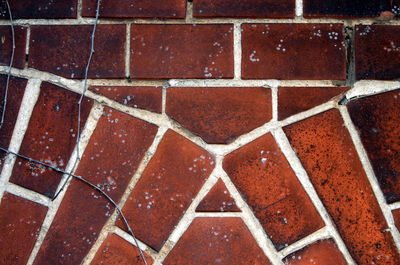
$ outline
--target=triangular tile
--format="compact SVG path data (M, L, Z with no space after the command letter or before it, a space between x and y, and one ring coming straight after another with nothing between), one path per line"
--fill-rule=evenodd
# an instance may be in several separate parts
M217 182L203 199L199 204L197 208L196 207L196 212L240 212L240 210L237 206L234 200L231 196L223 181L220 178Z

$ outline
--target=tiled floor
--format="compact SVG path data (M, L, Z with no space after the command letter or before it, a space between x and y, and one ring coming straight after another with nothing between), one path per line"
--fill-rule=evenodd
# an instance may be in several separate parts
M400 1L276 0L176 0L100 1L99 20L95 19L98 0L9 0L13 21L11 28L6 0L0 3L0 99L4 122L0 127L0 265L107 264L268 264L281 265L400 264L400 19Z

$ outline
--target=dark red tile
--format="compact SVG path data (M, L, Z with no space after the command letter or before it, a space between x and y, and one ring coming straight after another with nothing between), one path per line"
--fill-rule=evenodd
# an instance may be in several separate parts
M144 264L143 260L137 247L129 243L117 235L115 234L109 234L106 239L98 250L91 264L92 265L140 265ZM144 252L146 263L150 265L153 264L153 258Z
M378 181L388 203L392 203L400 200L400 145L399 141L400 135L400 90L393 91L352 101L347 104L348 109L352 120L358 131L364 147L367 152L369 160L371 163Z
M252 18L293 18L295 15L295 0L289 0L276 1L272 0L244 0L240 1L230 0L193 0L193 16L202 18L213 17L229 17Z
M35 25L31 27L29 58L29 67L35 68L39 70L49 72L63 77L77 79L83 79L89 57L91 45L91 37L93 25ZM126 25L98 25L96 30L95 37L94 53L88 73L88 78L124 78L125 74L125 45Z
M303 8L304 17L308 18L323 17L345 18L368 17L378 17L382 11L391 11L391 0L375 0L373 1L355 0L303 0Z
M13 77L11 77L10 80L7 96L6 112L4 118L4 122L0 129L0 147L8 149L12 136L22 100L27 82L27 80ZM7 79L7 75L0 75L0 105L0 120L3 113L3 105L6 86ZM0 173L3 166L3 162L6 155L4 152L0 152Z
M135 108L143 109L154 112L158 113L162 112L162 87L150 87L116 86L97 86L95 87L91 87L88 89L97 94L105 96L119 103Z
M316 231L325 225L294 173L278 146L275 142L271 134L266 134L226 156L223 163L223 167L245 200L251 208L277 249L279 250Z
M201 79L229 78L233 78L233 25L229 24L213 24L203 25L199 24L187 25L163 25L159 24L137 25L133 24L131 32L131 61L130 65L131 77L137 79L157 79L180 78L203 78Z
M200 87L179 87L167 89L166 113L173 119L189 130L194 134L199 136L208 143L229 143L239 136L252 130L268 122L272 117L271 93L270 89L259 87Z
M390 233L388 227L354 147L351 139L338 110L330 110L307 119L285 127L284 130L304 167L321 200L335 224L347 247L357 264L400 264L400 258Z
M305 111L322 104L327 102L333 98L345 92L350 88L347 87L278 87L278 119L282 120L295 114Z
M43 206L8 193L4 193L0 206L0 264L24 265L26 264L33 248L40 231L42 223L46 215L47 208Z
M214 158L205 151L184 137L170 130L168 130L161 141L155 154L147 166L123 208L124 213L137 238L141 240L154 249L159 251L164 243L183 215L202 186L214 167ZM126 230L126 228L122 221L118 221L118 226Z
M81 176L106 192L114 201L118 203L129 182L137 169L145 153L151 144L157 131L157 127L153 125L128 115L106 107L105 112L99 121L81 160L75 174ZM113 212L115 207L97 191L76 179L73 179L66 193L50 228L35 260L34 265L73 264L80 264L95 242L102 228Z
M240 209L236 205L235 200L231 196L223 181L220 178L217 182L202 200L196 209L196 212L240 212Z
M20 148L19 153L29 157L62 169L65 169L76 143L76 138L78 115L78 103L80 95L49 83L42 83L39 98L34 108L29 124ZM10 181L14 183L43 194L50 197L54 195L60 180L61 174L45 167L23 159L17 158ZM81 128L83 128L92 106L93 102L91 99L85 98L82 103L81 116Z
M186 14L186 0L155 0L151 1L145 0L137 0L133 2L124 0L102 0L101 2L99 16L109 18L185 18ZM82 16L87 17L96 17L97 0L84 0L82 4Z
M367 79L390 80L396 80L400 79L400 26L382 25L369 25L371 26L357 25L355 32L355 65L356 79Z
M11 10L13 19L41 19L64 18L77 18L77 0L64 0L60 1L46 0L8 0ZM0 19L7 19L9 18L6 5L3 0L0 4L0 9L5 11L0 12Z
M400 209L394 209L396 210L392 210L392 214L394 219L395 225L399 231L400 229Z
M246 79L301 79L346 80L346 61L344 35L344 29L342 24L243 24L242 29L242 77Z
M14 40L15 44L14 57L12 67L17 68L25 68L25 55L27 32L27 28L19 26L14 26ZM11 60L13 43L12 40L12 32L10 26L0 26L0 37L1 41L0 50L0 64L9 66ZM1 17L1 11L0 14Z
M214 218L196 218L189 227L163 262L164 265L179 264L258 264L269 265L271 263L257 244L249 230L240 218L226 218L216 217Z
M299 250L292 254L288 256L283 260L286 265L306 265L310 264L315 265L347 265L347 264L343 256L332 239L325 239L327 240L318 241Z

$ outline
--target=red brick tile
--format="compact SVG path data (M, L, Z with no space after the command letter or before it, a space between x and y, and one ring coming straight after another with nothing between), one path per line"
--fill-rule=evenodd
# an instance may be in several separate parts
M75 173L90 181L105 192L118 203L129 182L148 148L151 144L157 131L156 126L106 107L104 115L100 119ZM73 179L66 193L35 261L34 265L61 264L81 264L81 262L97 239L98 235L105 223L113 212L114 206L92 188L75 179Z
M345 54L344 31L342 24L244 24L242 27L242 77L246 79L324 79L345 80L346 76L346 59Z
M90 265L140 265L144 264L140 254L139 250L134 246L115 234L109 234L97 252L96 255ZM149 265L153 264L153 259L143 251L146 261Z
M391 0L377 0L373 1L353 0L303 0L304 12L304 17L308 18L321 17L347 18L366 17L375 17L379 16L382 11L391 11Z
M11 77L9 85L7 100L6 111L4 118L4 122L0 130L0 147L8 149L12 136L22 100L27 82L27 80L18 78ZM3 100L5 92L7 77L6 75L0 75L0 93L1 97L0 104L0 118L3 110ZM0 173L3 166L3 160L6 154L4 152L0 152Z
M78 102L81 95L61 88L49 83L42 83L40 95L38 100L35 106L26 132L20 148L19 153L32 158L52 165L62 169L65 169L76 143L76 136L78 113ZM18 158L15 164L10 181L14 183L41 193L47 196L53 196L60 180L61 174L29 161ZM81 118L81 129L84 126L93 103L91 99L85 98L82 105Z
M186 14L186 0L155 0L151 1L145 0L137 0L133 2L122 0L102 0L100 7L100 17L115 18L185 18ZM84 0L82 8L82 16L87 17L96 17L97 0Z
M279 250L292 243L316 231L324 226L323 222L281 151L275 142L271 134L267 134L261 137L226 156L223 163L223 167L245 200L252 209L277 249Z
M289 0L276 1L270 0L244 0L240 1L230 0L193 0L193 13L194 17L220 17L265 18L293 18L295 14L295 0Z
M388 203L396 202L400 200L400 146L399 142L400 130L400 89L394 91L352 101L347 104L348 109L352 120L358 131L363 144L373 168L378 181Z
M235 200L231 196L224 183L220 178L217 182L203 199L199 204L197 208L196 207L196 212L240 212L240 209L236 205Z
M315 265L347 265L347 264L343 256L332 239L328 239L326 240L318 241L301 249L290 255L283 260L286 265L306 265L310 264Z
M15 44L14 57L12 66L16 68L25 68L25 53L27 33L27 28L19 26L14 26L14 40ZM11 58L12 52L12 35L10 26L0 26L0 36L1 40L0 53L0 65L10 65Z
M26 264L33 248L40 230L43 221L47 212L47 208L43 206L8 193L4 193L0 206L0 264L24 265Z
M400 26L380 25L373 25L369 26L357 25L355 32L355 65L356 79L368 79L391 80L395 80L400 79Z
M280 87L278 90L278 119L282 120L295 114L305 111L322 104L330 100L334 97L339 95L345 92L350 88L347 87Z
M13 18L16 19L41 19L64 18L77 18L77 0L64 0L60 1L44 0L9 0L9 2ZM0 19L8 19L8 12L0 12ZM3 0L0 5L0 10L7 10L7 6L5 4Z
M309 176L320 198L334 222L352 256L358 264L400 264L400 259L398 251L395 246L387 225L359 159L350 137L337 110L331 110L283 128Z
M395 225L399 231L400 229L400 209L394 209L396 210L392 210L392 214L394 219Z
M157 151L147 166L126 203L123 209L124 214L138 239L141 240L156 250L159 251L166 240L185 212L211 172L214 167L214 159L211 155L182 136L170 130L167 131L159 145ZM126 229L123 223L119 220L118 224L121 228Z
M95 87L91 87L88 89L97 94L105 96L119 103L135 108L143 109L154 112L158 113L162 112L162 87L150 87L116 86L97 86Z
M217 217L215 218L196 218L189 227L163 262L164 265L177 264L248 264L267 265L271 263L257 244L247 227L240 218L225 218Z
M90 52L91 43L92 25L45 25L35 26L31 26L29 58L29 66L34 68L68 78L83 79ZM88 74L88 78L124 78L125 72L125 45L126 25L98 25L96 31L94 48L95 52L92 59Z
M219 78L233 78L233 25L229 24L209 25L152 25L132 25L131 36L131 60L130 69L132 78L141 79L195 78L208 78L212 79Z
M186 87L184 88L167 88L167 94L166 113L171 117L193 133L199 136L208 143L228 143L232 141L237 137L254 129L268 122L272 117L271 94L270 89L259 87L214 87L212 88Z

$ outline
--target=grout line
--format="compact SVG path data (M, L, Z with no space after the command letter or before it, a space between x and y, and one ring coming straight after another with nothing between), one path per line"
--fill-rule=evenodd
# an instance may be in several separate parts
M27 83L19 111L10 143L8 149L11 151L18 153L24 137L26 129L27 129L31 115L35 105L40 93L40 89L41 81L37 79L31 79L27 81ZM3 195L3 193L11 176L13 168L16 158L14 155L8 154L4 162L3 169L0 176L0 202Z
M67 184L64 189L54 201L50 204L49 209L44 220L35 244L27 263L27 265L32 265L39 251L49 229L56 215L63 198L65 194L68 190L69 185L72 179L72 177ZM85 126L82 131L79 145L80 145L79 152L83 153L90 138L97 124L97 123L103 112L103 107L100 105L95 103L90 113L86 122ZM75 145L74 150L71 155L65 171L70 172L74 164L77 157L76 154L77 150ZM68 176L64 175L61 180L59 185L58 190L64 182L67 177Z
M167 96L167 92L168 86L163 86L162 89L162 115L166 115L166 106Z
M380 188L378 180L377 180L372 167L368 158L367 152L366 152L356 129L345 106L340 106L339 109L345 125L350 135L354 145L367 177L371 186L376 199L380 207L396 245L397 249L400 249L400 234L395 225L390 206L387 204L382 191Z
M125 57L125 76L126 78L130 78L130 58L131 40L131 24L127 24L126 27L126 34Z
M241 24L239 23L235 23L234 26L233 42L234 56L234 79L236 80L240 80L241 78L241 74L242 54L242 49L241 30Z
M400 209L400 202L396 202L388 205L389 206L391 210L395 210Z
M26 44L25 51L25 55L29 55L29 46L30 42L31 30L31 26L29 25L27 25L27 31Z
M82 1L84 0L78 0L77 5L77 19L80 20L82 19Z
M278 119L278 86L276 87L271 87L271 92L272 102L271 100L272 106L272 121L277 121Z
M296 17L301 19L302 17L303 19L303 0L296 0L295 3L295 13Z
M346 93L346 97L349 99L364 97L381 93L398 89L400 88L400 81L389 81L367 80L362 80L357 82L353 85L353 86L351 90L350 90Z
M352 265L356 264L353 260L346 246L335 227L335 226L323 204L318 195L307 174L295 152L292 148L283 130L281 128L271 132L274 138L290 165L309 197L325 224L328 230L332 236L341 252L346 260L347 264Z
M17 185L12 183L7 183L5 192L13 194L20 197L31 201L45 206L48 207L51 205L51 199L41 194L36 192Z
M200 217L239 217L241 218L243 214L240 212L195 212L195 218Z
M344 29L345 42L346 62L347 69L346 70L346 86L354 86L352 85L356 82L355 75L355 27L353 26L346 26Z
M136 247L138 247L137 246L131 235L118 227L114 226L113 228L112 226L111 232L117 235ZM138 239L137 240L138 244L141 249L145 249L146 254L149 254L153 259L157 256L157 252L148 246L143 242Z
M186 22L184 23L193 23L193 3L188 1L186 1L186 16L184 21Z

